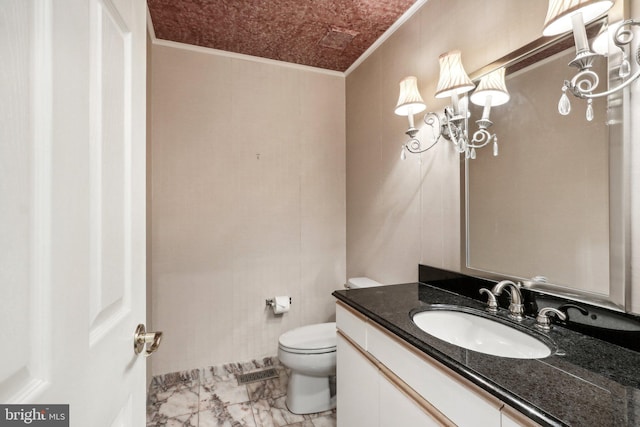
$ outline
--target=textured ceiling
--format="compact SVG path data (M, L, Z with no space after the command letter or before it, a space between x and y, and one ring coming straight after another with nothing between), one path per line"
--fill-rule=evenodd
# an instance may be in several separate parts
M161 39L322 68L331 70L344 71L396 21L417 0L147 0L156 38Z

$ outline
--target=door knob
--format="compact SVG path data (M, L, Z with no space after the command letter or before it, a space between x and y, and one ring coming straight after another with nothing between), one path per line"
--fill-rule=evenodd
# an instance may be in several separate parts
M134 339L134 350L135 354L140 354L144 348L144 353L145 357L150 356L153 352L157 350L160 345L163 333L161 332L146 332L144 324L139 324L135 330Z

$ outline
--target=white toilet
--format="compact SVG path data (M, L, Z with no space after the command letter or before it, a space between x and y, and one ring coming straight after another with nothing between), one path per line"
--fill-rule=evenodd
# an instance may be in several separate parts
M329 323L313 324L297 328L284 333L279 338L278 358L282 364L291 370L287 391L286 404L291 412L297 414L307 414L321 412L336 408L335 388L336 358L336 325L334 321ZM348 280L347 287L351 289L378 286L383 285L368 278L361 277Z

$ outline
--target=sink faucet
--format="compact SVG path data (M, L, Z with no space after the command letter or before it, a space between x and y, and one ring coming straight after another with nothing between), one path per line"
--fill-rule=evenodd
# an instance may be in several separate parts
M519 285L509 280L503 280L496 284L491 290L492 294L499 297L506 286L511 288L509 292L511 301L509 307L510 314L508 315L512 318L517 321L522 321L524 317L524 306L522 302L522 294L521 296Z

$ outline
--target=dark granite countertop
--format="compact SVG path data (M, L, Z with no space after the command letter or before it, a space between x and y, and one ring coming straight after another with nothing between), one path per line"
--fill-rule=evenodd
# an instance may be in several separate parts
M409 312L426 309L433 304L459 305L482 310L487 306L480 301L429 285L414 283L371 288L334 291L333 296L371 319L384 328L542 425L555 426L640 426L640 353L558 326L543 335L555 344L555 353L543 359L513 359L488 355L465 349L438 339L420 330L412 321ZM528 316L518 327L533 329L534 319ZM514 323L506 317L507 311L501 308L498 316L504 321Z

